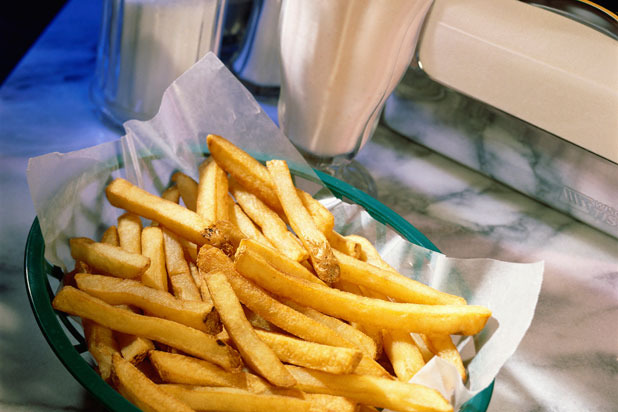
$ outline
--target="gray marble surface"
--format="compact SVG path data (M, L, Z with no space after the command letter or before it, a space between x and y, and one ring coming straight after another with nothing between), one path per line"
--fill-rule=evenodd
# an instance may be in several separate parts
M358 159L377 180L380 200L406 218L447 254L454 257L485 257L520 262L545 261L545 277L534 321L518 350L498 375L489 411L618 411L618 241L407 140L381 127L372 141L360 152ZM88 86L92 77L101 3L95 0L73 0L58 16L0 89L0 411L90 411L102 409L71 376L57 359L41 334L30 309L23 279L23 254L27 233L35 215L24 174L28 158L53 151L66 152L117 138L119 133L101 124L88 97Z

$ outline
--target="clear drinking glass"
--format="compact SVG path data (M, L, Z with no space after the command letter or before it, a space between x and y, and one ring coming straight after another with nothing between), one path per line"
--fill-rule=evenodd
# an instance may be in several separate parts
M98 47L95 77L91 87L91 96L103 117L118 127L128 119L148 120L157 113L163 93L172 82L209 51L217 53L220 42L223 12L226 0L104 0L102 24Z
M400 80L413 57L421 27L433 0L283 0L280 18L281 90L278 107L280 127L311 164L371 194L375 194L375 182L359 163L353 162L353 158L373 134L385 101Z

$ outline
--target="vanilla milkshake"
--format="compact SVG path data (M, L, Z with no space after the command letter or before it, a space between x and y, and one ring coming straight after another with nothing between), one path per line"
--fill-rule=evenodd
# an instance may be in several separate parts
M283 131L300 150L317 157L328 158L343 156L351 158L369 139L385 101L401 78L412 58L424 18L431 4L432 0L284 0L280 20L281 71L282 83L279 104L279 120Z

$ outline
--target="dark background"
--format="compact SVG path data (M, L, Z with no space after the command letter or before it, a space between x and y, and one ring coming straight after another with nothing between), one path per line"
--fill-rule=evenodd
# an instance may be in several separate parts
M32 1L8 0L3 2L0 14L0 84L2 84L11 71L56 15L68 0L38 0ZM611 1L598 0L594 2L614 12L616 11L615 0Z

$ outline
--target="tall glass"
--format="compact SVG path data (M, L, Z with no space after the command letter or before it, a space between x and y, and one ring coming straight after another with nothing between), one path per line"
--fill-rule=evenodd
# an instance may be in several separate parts
M375 185L370 175L358 164L352 163L352 159L373 134L385 101L400 80L413 57L421 27L433 0L283 0L280 18L281 89L278 108L280 125L283 131L313 166L320 168L364 190L375 193Z
M101 32L98 45L95 77L91 89L91 96L104 118L117 126L130 119L148 120L157 113L165 89L186 70L209 51L217 52L220 42L223 12L226 0L104 0Z

